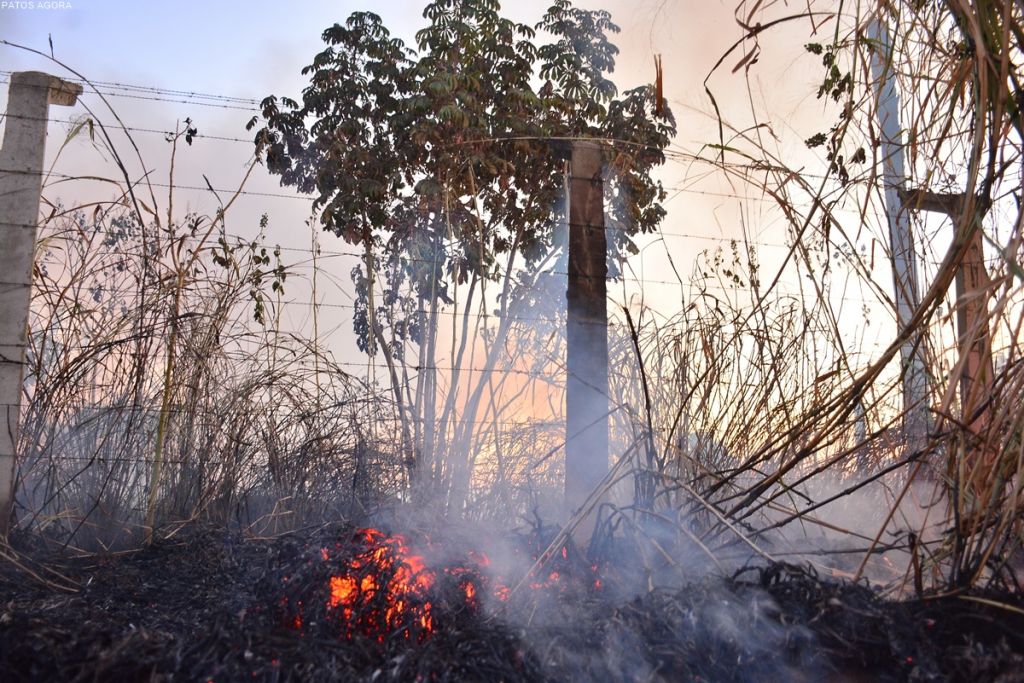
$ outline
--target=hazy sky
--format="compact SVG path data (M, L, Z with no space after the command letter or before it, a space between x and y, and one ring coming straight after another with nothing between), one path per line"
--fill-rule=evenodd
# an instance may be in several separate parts
M181 95L109 97L125 124L136 129L169 130L189 116L202 134L251 140L243 125L254 114L245 103L206 99L208 107L186 94L195 92L259 100L270 93L298 97L306 81L299 72L321 48L320 32L353 11L369 9L381 15L392 32L410 43L423 23L424 0L270 2L262 0L243 2L116 2L109 0L74 0L7 4L0 12L0 38L49 53L52 38L54 56L93 80L182 91ZM621 49L615 79L621 90L654 81L653 55L663 54L666 94L680 122L675 150L696 155L716 134L702 80L722 53L741 35L734 2L651 0L578 0L579 7L608 9L624 31L613 39ZM783 255L784 226L763 199L741 202L728 195L751 195L751 189L704 177L710 169L675 160L661 172L671 196L663 241L644 239L642 255L631 262L636 273L651 281L643 286L646 301L669 316L683 305L687 292L673 285L668 256L686 277L698 252L721 244L720 238L739 236L742 226L766 245L759 256L766 270ZM820 70L813 59L804 59L801 45L808 40L806 23L763 36L763 58L744 81L744 72L729 73L742 52L733 56L712 83L724 115L738 125L749 125L751 100L772 114L776 153L799 160L806 152L800 141L817 132L826 111L814 97ZM249 143L200 138L177 159L176 184L203 187L203 174L218 188L236 187L253 150ZM298 248L308 247L311 237L304 223L309 203L299 199L243 197L228 218L230 232L250 235L263 211L270 215L269 242ZM169 147L158 132L134 132L151 177L166 179ZM72 144L57 167L67 173L96 172L104 163L83 139ZM40 69L62 76L61 69L46 59L0 44L0 70ZM548 5L548 0L521 0L505 3L505 14L534 25ZM350 259L337 259L329 265L339 286L325 294L326 302L348 303ZM292 194L259 168L246 188L251 191ZM191 208L210 212L216 206L207 192L181 191ZM52 156L68 125L52 122L47 152ZM112 118L93 94L82 98L105 123ZM51 109L51 118L64 119L85 113L81 107ZM289 310L290 323L301 328L309 311L296 305ZM320 235L323 249L352 250L332 235ZM340 333L348 330L349 320L343 315L332 323ZM62 187L64 201L74 200L75 188ZM352 347L338 339L338 350L349 354ZM302 300L299 284L288 292ZM6 88L3 84L0 107L6 105ZM779 13L797 11L778 4ZM612 288L621 300L622 287Z

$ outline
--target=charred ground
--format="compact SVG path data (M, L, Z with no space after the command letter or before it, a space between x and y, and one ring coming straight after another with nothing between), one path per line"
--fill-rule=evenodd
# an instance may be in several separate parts
M614 585L615 567L606 566L607 584L520 591L507 601L493 599L493 582L474 566L458 566L457 581L435 581L430 592L432 623L428 633L399 627L344 633L344 620L327 608L330 575L362 550L356 526L334 525L274 538L256 539L209 529L126 554L55 560L20 540L14 560L0 563L0 678L6 681L169 680L581 681L812 681L817 680L1024 681L1024 613L1020 601L993 594L932 595L905 602L885 601L868 586L824 580L808 569L787 565L752 566L730 577L705 577L687 585L628 594ZM305 622L298 628L289 606L298 598L307 603ZM466 576L482 591L479 604L465 599ZM539 539L517 538L524 548L539 547ZM331 547L334 559L323 560L324 547ZM453 576L443 567L434 567L439 576ZM555 567L571 574L572 566Z

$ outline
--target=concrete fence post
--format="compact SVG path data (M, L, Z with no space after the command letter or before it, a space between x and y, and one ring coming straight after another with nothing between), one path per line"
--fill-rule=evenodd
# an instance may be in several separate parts
M603 201L603 146L597 142L575 141L572 146L570 169L569 242L567 302L567 367L565 471L565 498L569 514L575 513L607 474L609 460L607 300L606 286L607 270L607 253ZM578 535L582 536L592 529L594 516L590 515L578 528Z
M7 537L13 505L19 423L35 243L39 210L48 112L50 104L69 106L74 105L82 87L43 72L15 72L11 77L3 143L0 153L0 417L4 421L0 427L0 536Z
M877 100L877 116L881 134L879 139L882 155L882 175L888 223L898 333L905 331L920 301L916 248L909 221L909 215L899 197L905 181L903 130L900 121L900 103L891 62L893 49L884 19L880 18L868 24L867 35L878 47L871 63ZM903 376L904 434L908 451L915 452L924 447L930 427L930 411L928 373L924 357L923 340L908 338L900 348Z

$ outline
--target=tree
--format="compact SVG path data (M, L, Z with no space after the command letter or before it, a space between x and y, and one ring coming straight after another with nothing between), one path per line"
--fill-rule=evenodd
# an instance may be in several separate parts
M498 0L438 0L425 7L427 26L417 33L415 50L391 35L378 16L360 11L322 33L326 46L302 72L311 78L299 101L271 96L262 101L263 126L254 138L259 153L283 184L313 195L322 227L365 250L365 262L352 273L358 297L354 326L362 350L385 357L402 419L404 437L412 448L409 466L447 481L453 472L433 456L436 382L434 345L439 307L454 305L453 289L468 283L469 292L458 308L467 315L477 295L483 302L487 283L499 283L496 348L514 320L510 310L527 297L511 275L518 269L530 274L554 251L556 226L564 223L562 142L578 137L611 140L606 187L610 251L622 257L635 250L630 236L653 230L664 216L662 185L651 177L675 131L672 115L650 85L619 94L610 79L617 51L607 35L618 31L607 12L577 9L567 0L556 0L534 29L502 17ZM414 398L398 369L407 341L418 347L420 375ZM466 410L473 411L484 386L477 384ZM374 300L379 285L384 300ZM441 419L451 412L447 401Z

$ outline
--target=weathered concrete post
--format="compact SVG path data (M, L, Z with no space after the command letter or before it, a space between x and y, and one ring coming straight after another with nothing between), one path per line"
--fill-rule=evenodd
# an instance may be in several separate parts
M7 537L13 501L19 421L36 232L40 200L48 108L50 104L69 106L75 104L82 87L41 72L18 72L11 75L3 145L0 151L0 284L0 430L0 536Z
M904 151L899 110L899 98L895 85L891 62L892 47L888 31L881 18L868 24L868 37L879 46L871 64L875 83L883 170L883 179L888 221L898 332L904 332L920 302L916 251L908 215L898 196L905 182ZM904 432L908 449L912 453L923 447L929 428L928 377L921 344L910 338L900 348L903 373Z
M569 244L567 304L567 368L565 474L565 491L566 505L570 514L578 509L607 473L609 456L608 441L608 350L607 329L608 321L606 287L607 269L607 246L603 212L602 145L592 142L577 141L573 144L570 168ZM583 529L592 528L592 523L580 525Z

